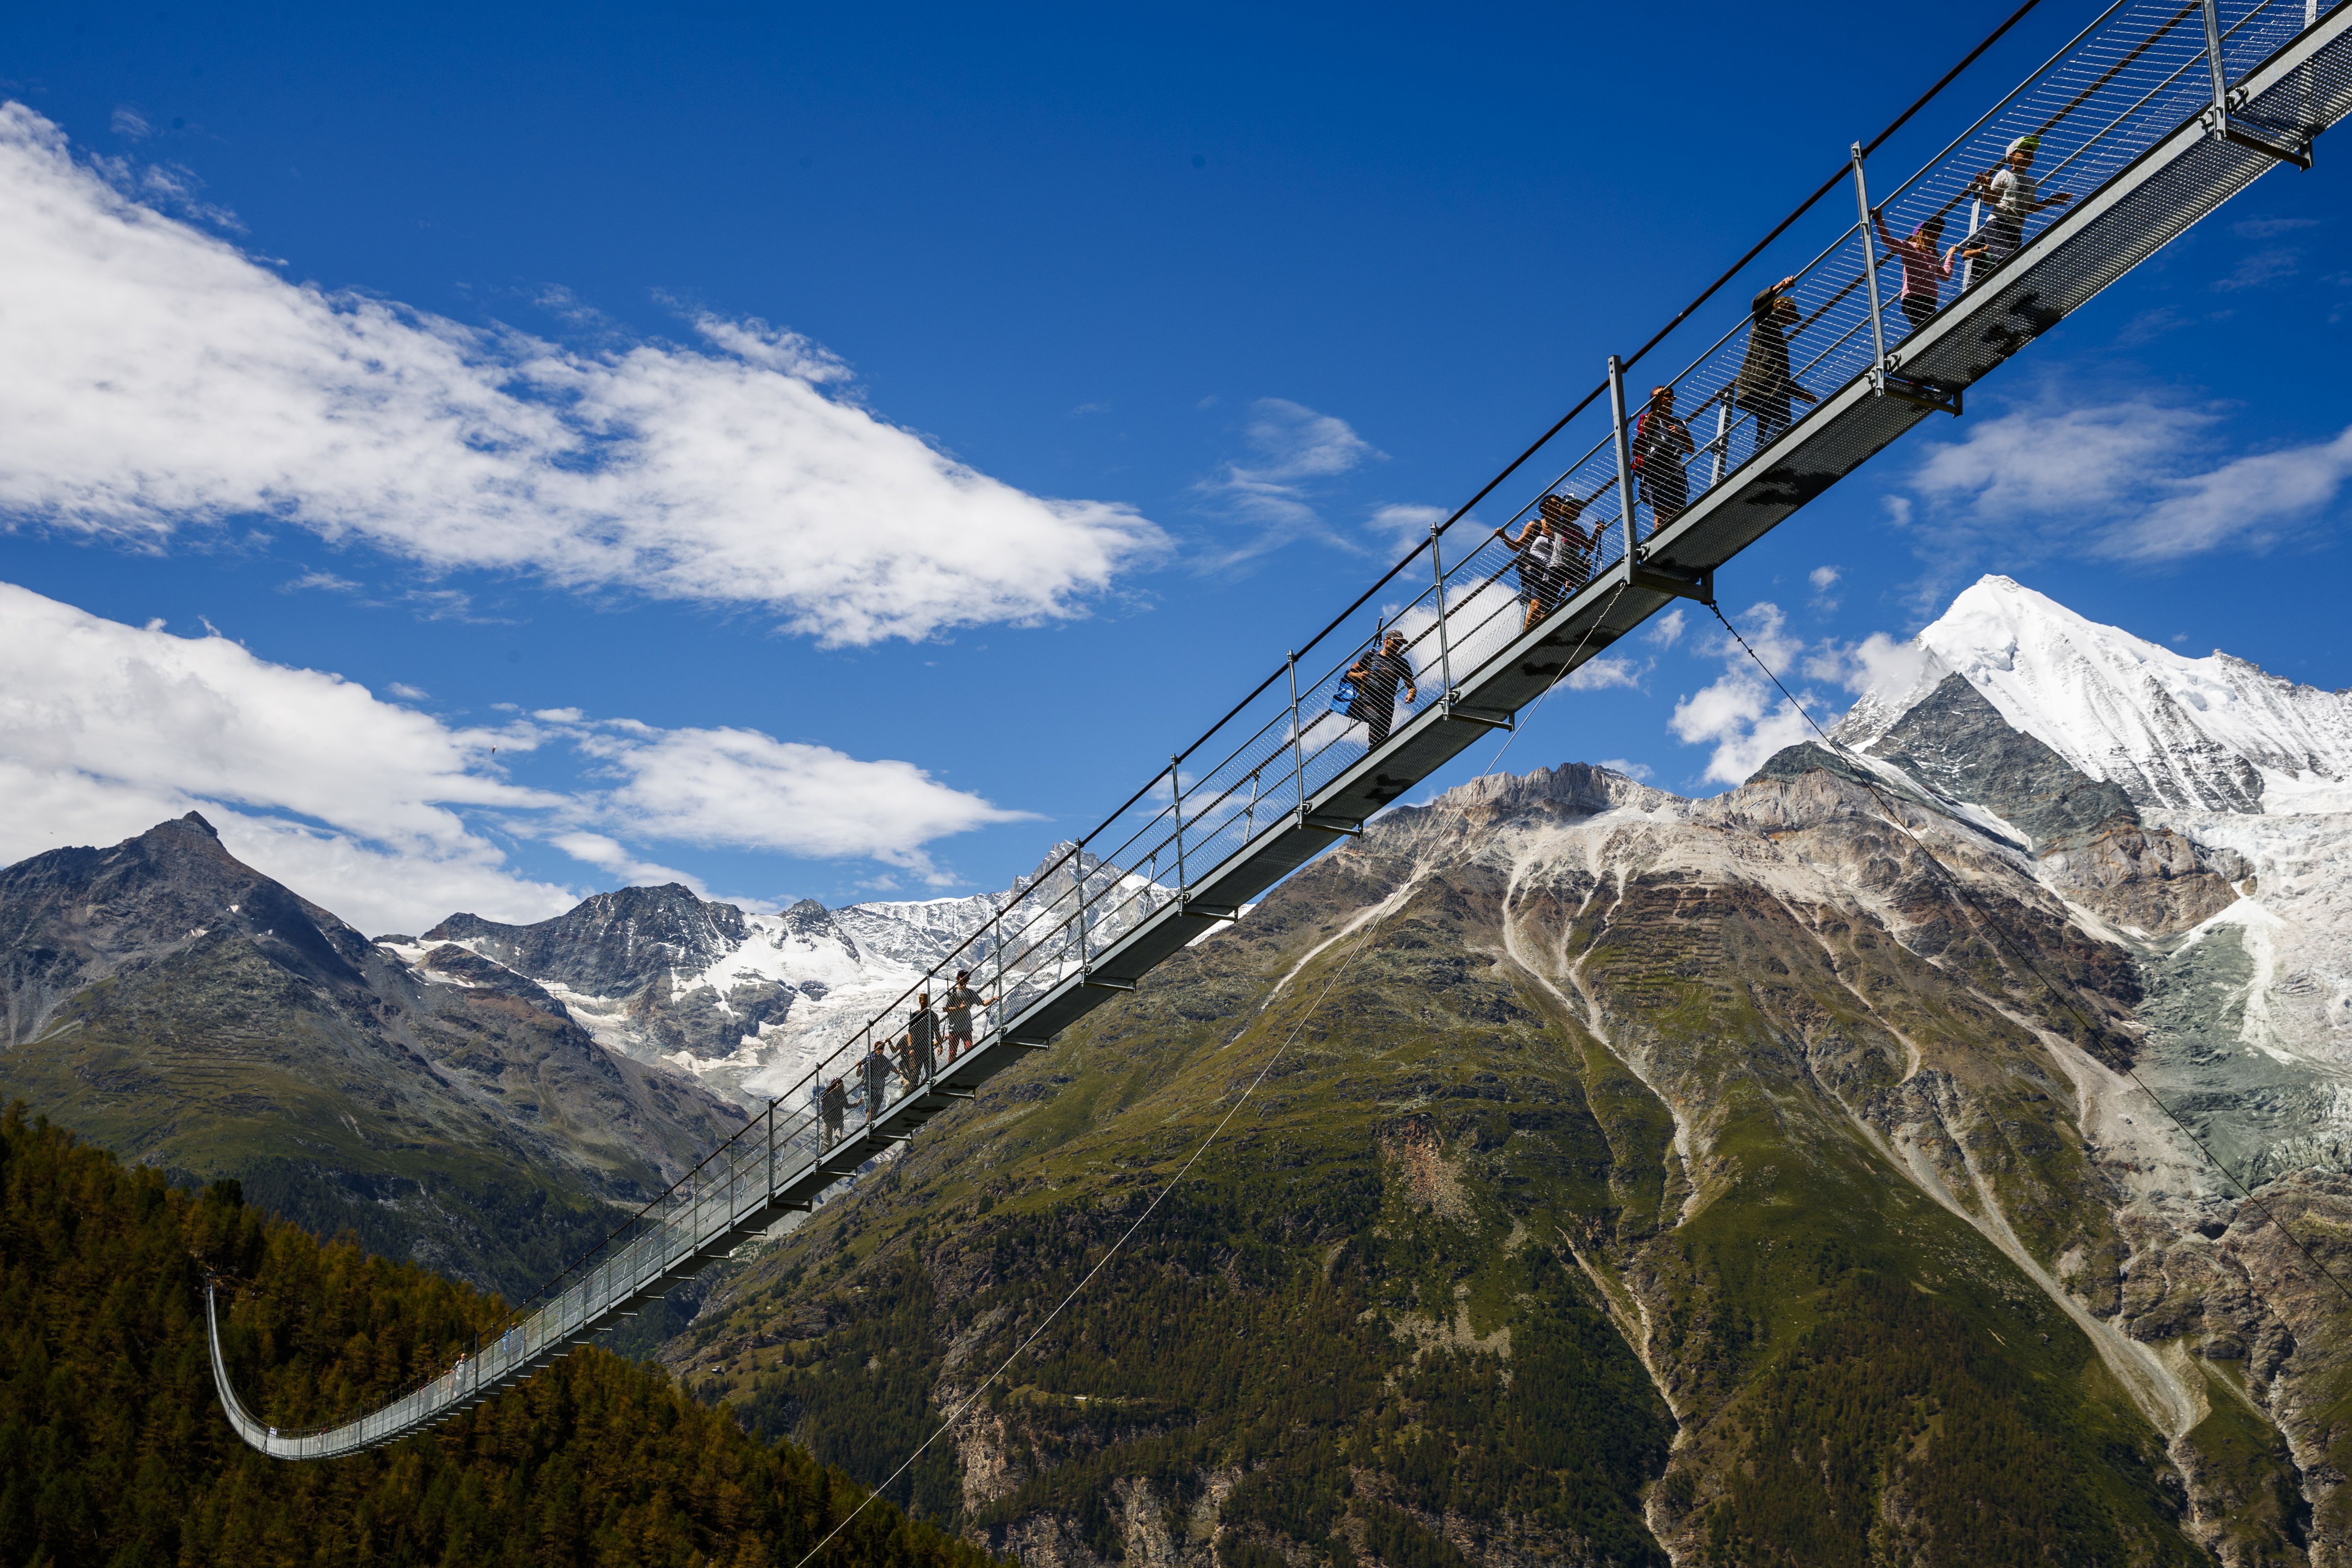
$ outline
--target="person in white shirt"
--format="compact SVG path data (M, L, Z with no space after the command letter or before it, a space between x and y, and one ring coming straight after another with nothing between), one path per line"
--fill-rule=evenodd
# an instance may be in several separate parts
M2027 134L2010 142L2000 167L1979 174L1968 193L1989 205L1993 209L1980 237L1984 247L1981 270L1988 271L2001 265L2022 246L2025 219L2048 208L2074 200L2072 193L2060 192L2042 198L2032 170L2040 143L2038 135Z

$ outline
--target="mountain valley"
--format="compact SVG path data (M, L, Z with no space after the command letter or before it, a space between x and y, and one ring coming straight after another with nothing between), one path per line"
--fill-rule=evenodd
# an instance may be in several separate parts
M1790 747L1727 795L1688 800L1584 763L1483 778L1383 816L861 1175L793 1231L747 1247L684 1292L659 1354L687 1387L967 1540L1042 1568L1516 1568L1528 1563L2352 1563L2352 698L2284 683L2226 655L2188 659L1991 577L1965 592L1822 744ZM671 886L607 891L533 926L463 915L373 941L236 862L193 816L109 849L58 849L0 871L8 1031L0 1090L185 1184L223 1177L311 1229L513 1291L668 1180L991 920L1005 895L752 912ZM1054 851L1032 877L1122 873Z

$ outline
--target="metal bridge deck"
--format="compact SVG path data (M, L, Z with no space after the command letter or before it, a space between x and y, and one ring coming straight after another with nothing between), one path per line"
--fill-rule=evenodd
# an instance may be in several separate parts
M1791 428L1735 459L1745 416L1731 363L1745 314L1675 379L1701 424L1712 409L1717 430L1684 464L1703 492L1683 511L1605 564L1579 593L1523 628L1510 546L1490 536L1445 568L1436 535L1404 564L1428 555L1430 586L1382 621L1404 635L1433 698L1375 748L1360 721L1332 708L1328 696L1368 644L1342 637L1338 664L1302 685L1297 657L1219 726L943 962L930 981L969 966L998 993L976 1047L951 1063L922 1064L901 1093L881 1085L830 1135L817 1110L777 1103L444 1373L383 1408L333 1427L283 1432L249 1414L234 1394L217 1319L208 1297L214 1372L226 1415L247 1443L280 1458L329 1458L393 1442L488 1397L794 1212L945 1110L1343 837L1678 597L1711 598L1712 573L1945 404L1955 412L1967 389L2189 226L2352 110L2352 9L2315 15L2299 0L2194 0L2187 5L2118 4L1895 194L1897 218L1982 210L1964 179L2020 126L2042 135L2057 179L2072 165L2102 177L2000 268L1906 336L1892 326L1872 241L1859 219L1800 273L1805 376L1830 390ZM1544 490L1576 497L1630 545L1640 514L1625 469L1622 404L1600 441ZM856 1080L873 1046L894 1034L887 1013L815 1065L804 1085ZM2212 84L2213 43L2226 71Z

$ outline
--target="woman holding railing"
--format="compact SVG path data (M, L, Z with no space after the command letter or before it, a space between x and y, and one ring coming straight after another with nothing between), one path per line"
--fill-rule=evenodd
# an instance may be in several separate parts
M1940 306L1940 284L1953 275L1955 258L1973 258L1984 254L1985 246L1970 243L1942 247L1945 219L1940 213L1930 216L1900 241L1894 237L1885 222L1883 206L1872 210L1871 220L1878 237L1902 267L1903 281L1899 305L1913 331L1924 326Z

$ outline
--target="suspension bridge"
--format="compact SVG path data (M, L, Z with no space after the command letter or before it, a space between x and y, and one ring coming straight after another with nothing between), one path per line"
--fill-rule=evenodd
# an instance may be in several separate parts
M1678 598L1712 604L1714 572L1923 420L1960 414L1968 389L2233 195L2280 164L2309 169L2315 137L2352 110L2352 0L2117 0L1913 172L1893 180L1869 159L1895 131L1924 111L1963 121L1970 105L1951 89L2022 10L1871 144L1854 143L1838 174L1634 355L1607 359L1605 377L1549 431L1193 742L932 969L920 988L940 997L960 970L992 999L977 1013L974 1046L951 1059L901 1058L909 1071L876 1070L877 1050L902 1036L913 990L815 1060L794 1096L776 1101L443 1372L380 1408L333 1426L284 1430L248 1412L234 1392L214 1298L206 1297L213 1368L225 1411L246 1443L282 1459L331 1458L393 1442L484 1401L786 1218L1065 1029L1324 850ZM1978 253L1924 302L1889 239L1940 232ZM1516 539L1546 512L1572 521L1581 557L1538 588ZM1349 679L1391 633L1426 699L1392 707L1377 681ZM1668 344L1686 361L1668 377L1679 416L1626 397L1625 373ZM1471 522L1472 512L1547 452L1556 456L1499 530ZM1990 177L2007 166L2053 195L2009 201ZM1784 275L1787 282L1744 300L1727 283Z

